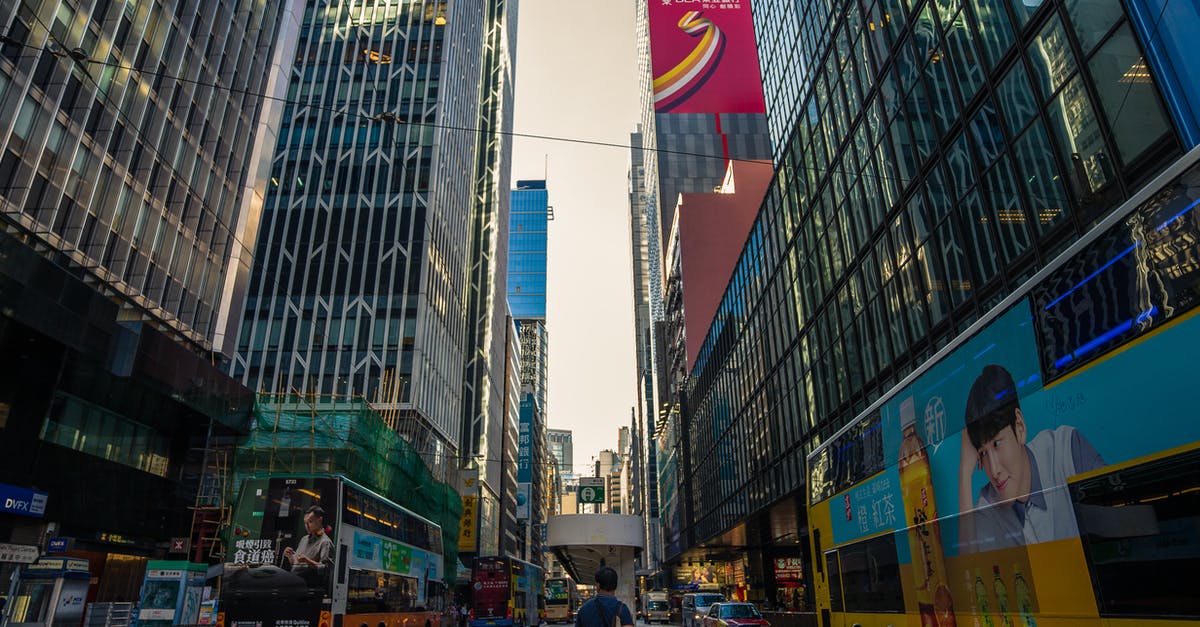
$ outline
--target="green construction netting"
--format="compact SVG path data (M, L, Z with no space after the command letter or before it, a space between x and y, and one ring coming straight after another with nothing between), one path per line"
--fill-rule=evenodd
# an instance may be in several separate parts
M422 457L365 402L360 400L336 400L321 397L258 395L250 434L239 442L233 460L234 495L246 477L282 474L341 474L439 525L443 535L444 571L447 584L453 586L458 555L457 544L462 507L461 497L452 486L435 479Z

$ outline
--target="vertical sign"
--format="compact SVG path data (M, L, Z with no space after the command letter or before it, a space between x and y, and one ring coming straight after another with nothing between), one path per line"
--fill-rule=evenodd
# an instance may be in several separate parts
M520 520L526 520L530 518L530 484L532 480L532 431L533 415L536 408L532 394L524 394L520 406L518 440L517 465L516 517Z
M477 505L478 497L473 495L462 496L463 512L459 527L460 531L458 541L458 550L461 552L475 552L477 549L476 543L477 521Z
M659 113L764 113L765 109L750 0L714 0L710 3L691 0L647 0L655 109Z

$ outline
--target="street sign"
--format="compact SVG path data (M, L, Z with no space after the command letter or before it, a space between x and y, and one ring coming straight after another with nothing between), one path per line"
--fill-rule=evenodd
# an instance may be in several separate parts
M581 477L579 480L578 499L580 503L589 504L603 504L605 501L605 495L606 491L603 477Z

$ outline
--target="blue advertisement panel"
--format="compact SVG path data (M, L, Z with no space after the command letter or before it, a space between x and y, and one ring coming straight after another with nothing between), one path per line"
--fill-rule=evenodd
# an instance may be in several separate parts
M0 483L0 512L39 518L44 516L46 504L48 499L48 494L41 491Z
M905 606L919 608L923 625L956 625L955 613L988 614L989 607L1029 624L1043 600L1046 612L1124 615L1194 615L1200 604L1184 583L1200 563L1200 536L1193 495L1200 486L1200 422L1194 398L1196 356L1200 348L1200 265L1195 263L1195 241L1200 238L1200 166L1194 166L1035 285L1027 295L809 459L814 497L827 510L845 577L857 577L858 563L890 564L904 581ZM871 605L875 588L844 587L847 607ZM1095 598L1081 599L1078 592L1095 587ZM1140 600L1154 595L1152 607Z

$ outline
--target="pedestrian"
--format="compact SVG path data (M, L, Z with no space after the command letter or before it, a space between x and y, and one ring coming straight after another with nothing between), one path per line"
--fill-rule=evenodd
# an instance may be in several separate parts
M576 627L634 627L635 623L632 614L627 606L614 596L618 583L618 573L610 566L601 566L595 574L597 592L595 596L581 607L576 615Z
M465 602L459 606L459 621L460 627L467 627L468 623L469 610Z

